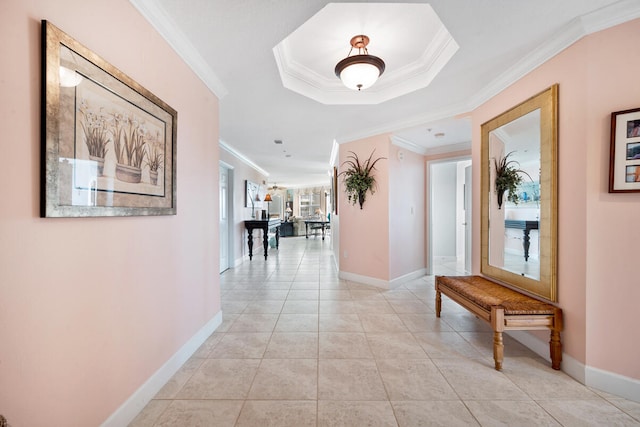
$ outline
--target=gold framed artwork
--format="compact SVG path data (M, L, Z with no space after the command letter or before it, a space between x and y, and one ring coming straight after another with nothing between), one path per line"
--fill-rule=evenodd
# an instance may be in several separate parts
M142 86L55 26L45 20L42 24L43 97L42 102L42 162L41 217L133 216L138 215L176 215L176 154L177 112Z

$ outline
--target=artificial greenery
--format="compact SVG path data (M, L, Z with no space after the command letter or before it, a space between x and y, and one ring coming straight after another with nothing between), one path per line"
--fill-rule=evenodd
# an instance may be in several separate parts
M376 184L375 178L371 173L375 168L375 164L380 160L385 159L384 157L380 157L372 161L374 150L366 161L361 163L358 157L354 152L350 151L351 154L347 156L347 160L343 161L343 166L348 166L348 168L339 174L343 176L343 180L345 187L345 191L348 197L349 202L354 205L359 202L361 210L366 198L366 192L369 191L374 195Z
M494 159L496 176L495 179L495 189L497 196L498 208L501 209L504 193L507 192L507 200L517 204L521 200L516 188L523 182L523 177L519 174L523 174L533 181L528 173L519 168L520 164L514 160L509 160L509 158L514 152L510 152L500 159Z

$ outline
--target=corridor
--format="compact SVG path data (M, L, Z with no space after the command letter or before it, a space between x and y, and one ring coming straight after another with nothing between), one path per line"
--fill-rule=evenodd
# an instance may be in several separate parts
M318 238L293 237L280 239L280 250L270 249L268 261L259 256L221 275L223 323L134 420L131 426L494 426L498 425L521 426L640 426L640 404L585 387L562 372L552 370L549 363L506 335L504 371L493 370L491 329L444 296L442 319L435 318L433 276L426 276L389 291L339 279L331 251L331 237L323 241ZM452 274L451 266L436 267L434 272Z

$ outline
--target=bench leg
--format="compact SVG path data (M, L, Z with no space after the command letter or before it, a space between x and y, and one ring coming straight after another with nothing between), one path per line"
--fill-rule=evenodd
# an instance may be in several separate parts
M495 365L495 369L499 371L502 370L502 366L504 355L504 346L503 341L502 332L497 331L494 332L493 349L493 353Z
M436 291L436 299L435 304L436 314L437 318L440 318L441 312L441 307L442 301L441 297L441 293L438 289L438 291Z
M559 332L555 330L551 330L550 337L550 355L552 362L552 368L559 371L562 358L562 346Z
M504 355L504 346L502 333L504 329L504 309L499 306L491 306L491 325L494 332L493 347L493 353L495 365L495 369L499 371L502 370L502 366Z

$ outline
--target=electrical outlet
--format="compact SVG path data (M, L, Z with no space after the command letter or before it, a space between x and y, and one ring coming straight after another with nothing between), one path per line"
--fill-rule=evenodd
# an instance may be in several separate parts
M345 249L345 251L343 251L343 258L348 258L348 253Z

